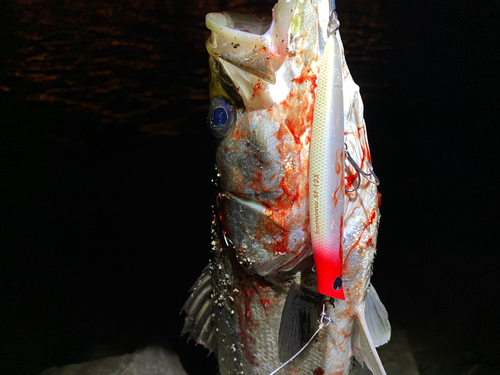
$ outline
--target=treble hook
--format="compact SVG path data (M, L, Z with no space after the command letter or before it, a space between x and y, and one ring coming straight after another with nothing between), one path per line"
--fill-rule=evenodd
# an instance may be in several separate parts
M347 159L351 164L358 174L357 178L358 182L357 186L353 189L352 190L346 189L345 188L346 192L353 192L357 190L360 186L361 180L360 175L361 175L366 178L369 182L377 186L379 186L380 182L379 178L376 175L370 162L368 162L370 167L371 172L369 173L365 173L357 164L353 159L347 149L347 144L345 144L345 148L344 153ZM374 180L371 179L373 176Z

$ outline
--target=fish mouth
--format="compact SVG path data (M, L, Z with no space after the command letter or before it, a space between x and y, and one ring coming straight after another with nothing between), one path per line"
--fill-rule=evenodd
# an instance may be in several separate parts
M206 26L212 33L206 44L207 51L215 58L219 58L272 84L276 82L276 72L282 65L286 56L289 37L289 27L297 5L297 0L280 0L273 9L272 18L262 16L245 14L232 12L210 13L206 15Z
M228 40L235 36L240 35L239 41L242 41L244 37L254 37L247 34L264 35L270 28L272 21L273 20L268 17L260 15L231 12L223 12L221 13L211 13L207 14L206 19L207 27L211 30L224 37ZM243 32L247 33L239 35Z

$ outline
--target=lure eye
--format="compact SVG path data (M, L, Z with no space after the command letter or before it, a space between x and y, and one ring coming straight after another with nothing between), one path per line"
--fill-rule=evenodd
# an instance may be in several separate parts
M209 129L213 136L220 138L226 136L231 129L233 125L234 121L234 110L232 106L221 97L216 97L213 101L211 106L209 110L209 118L208 116Z

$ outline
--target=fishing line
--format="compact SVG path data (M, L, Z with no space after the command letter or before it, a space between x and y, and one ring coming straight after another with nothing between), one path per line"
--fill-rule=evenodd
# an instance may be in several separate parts
M319 326L317 330L303 347L293 356L279 367L268 375L274 375L297 357L312 341L316 336L324 327L328 327L332 322L332 316L334 311L334 307L333 298L330 298L329 301L325 301L323 304L322 312L320 315L320 319L318 320ZM326 318L326 302L330 302L332 306L332 310L330 316Z

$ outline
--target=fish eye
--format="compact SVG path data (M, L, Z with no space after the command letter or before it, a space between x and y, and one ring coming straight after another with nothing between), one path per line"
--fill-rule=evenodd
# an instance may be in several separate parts
M210 107L209 112L208 121L209 125L209 129L212 135L218 138L226 136L231 129L233 125L234 121L234 110L232 106L224 99L220 97L216 97L213 101Z

